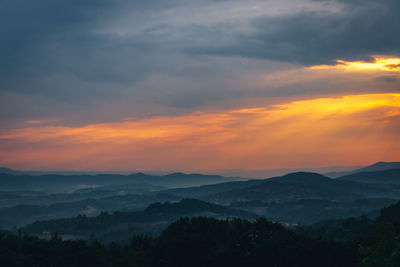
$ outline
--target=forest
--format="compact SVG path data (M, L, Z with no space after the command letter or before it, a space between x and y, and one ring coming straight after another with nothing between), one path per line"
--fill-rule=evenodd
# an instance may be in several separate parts
M5 232L0 236L0 261L5 266L394 266L400 266L400 201L398 203L382 209L377 219L355 218L342 221L338 229L338 222L327 222L323 227L309 226L307 228L289 229L261 217L255 220L247 220L236 218L222 220L204 217L182 218L171 224L158 236L135 235L129 244L121 244L113 243L103 244L96 241L70 240L63 240L54 232L49 240L42 239L24 234L16 235ZM347 238L336 240L329 238L329 233L334 230L338 233L344 232Z

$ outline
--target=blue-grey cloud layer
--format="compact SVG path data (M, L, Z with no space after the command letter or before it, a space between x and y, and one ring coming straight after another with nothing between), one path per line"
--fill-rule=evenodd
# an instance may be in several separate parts
M57 117L73 114L85 121L117 119L125 116L140 116L152 112L155 114L177 112L174 109L188 110L212 103L223 106L225 100L246 98L246 97L285 96L286 95L304 94L301 85L293 85L292 87L281 88L278 86L263 90L260 85L251 84L251 79L245 75L262 70L267 72L274 68L282 68L285 64L331 64L335 59L364 59L373 54L400 54L400 2L395 0L314 0L314 4L329 6L323 10L301 9L291 12L238 17L230 16L225 9L220 10L221 16L215 15L210 22L210 14L195 14L193 20L189 12L209 7L234 9L236 5L244 5L244 1L227 0L183 1L183 0L164 1L165 0L127 1L127 0L4 0L0 2L0 121L18 119ZM384 77L380 80L385 83L398 83L397 78ZM334 4L341 7L341 10L330 10L329 5ZM246 1L245 4L254 5L263 1ZM318 91L318 85L306 89L313 92ZM282 63L272 63L268 60L276 60ZM299 86L300 90L293 90L293 86ZM244 78L238 78L240 73ZM261 6L268 9L268 5Z
M355 0L338 0L346 5L341 12L314 12L304 11L299 13L274 17L258 17L251 21L254 32L249 33L237 32L231 42L224 46L206 46L193 49L193 52L226 55L236 55L255 58L273 59L298 63L306 65L319 64L332 64L336 59L355 60L365 59L374 54L385 54L400 55L400 2L395 0L385 0L379 1L367 0L363 1ZM333 2L328 0L318 0L318 2Z

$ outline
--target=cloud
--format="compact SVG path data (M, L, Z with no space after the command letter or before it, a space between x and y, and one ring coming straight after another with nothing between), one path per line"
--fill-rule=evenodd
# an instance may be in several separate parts
M400 133L400 94L370 94L368 95L350 95L334 98L320 98L290 102L284 104L244 109L238 109L216 113L199 112L177 116L160 116L147 119L133 118L122 121L76 126L63 126L35 125L28 127L4 130L0 134L0 151L1 164L16 168L35 169L57 169L128 170L195 170L230 169L238 167L250 169L262 169L286 167L312 167L338 165L362 165L366 163L381 160L397 160L399 146L398 137Z
M302 98L313 96L394 91L399 81L397 73L389 74L384 71L372 75L352 74L333 69L335 76L327 71L304 69L302 65L334 63L336 59L369 58L370 53L396 53L398 37L392 34L398 21L396 11L399 5L394 1L354 1L229 1L207 1L159 0L139 1L75 0L71 1L51 0L32 1L24 0L5 0L0 2L0 109L0 123L7 128L31 120L50 120L57 117L66 125L85 125L118 120L125 117L150 117L162 115L181 115L200 110L218 111L256 106L260 103L278 102L275 98L295 97ZM381 30L375 28L385 25Z
M0 55L2 59L0 63L0 90L14 90L28 92L39 91L44 84L40 84L33 89L26 83L17 82L21 80L36 81L43 76L51 76L55 74L71 74L85 81L119 83L139 81L148 74L157 72L159 65L165 66L165 52L162 48L164 30L168 31L169 25L160 25L157 17L166 13L171 9L181 6L189 5L195 1L174 0L170 1L152 0L147 1L105 0L74 0L70 1L52 0L31 1L27 0L6 0L1 2L0 15ZM160 35L155 34L158 28L162 30ZM203 4L223 1L211 0ZM167 59L173 64L172 58Z
M194 53L221 55L236 55L246 57L271 59L297 63L304 65L327 64L333 64L337 59L352 60L365 60L375 54L385 54L400 55L400 37L396 35L400 21L400 2L395 0L375 1L371 0L363 1L339 1L344 6L339 12L319 11L313 11L303 10L296 13L278 16L262 16L252 19L251 24L252 31L246 32L240 31L225 34L231 40L223 45L211 45L199 46L190 50ZM331 3L336 1L326 1L317 1L319 2Z
M283 97L287 96L308 97L315 95L342 95L360 93L398 92L400 73L400 69L391 66L393 62L399 62L400 58L384 58L376 57L373 62L354 61L348 61L338 60L336 65L316 65L309 67L296 68L291 70L269 73L258 79L259 87L259 94L265 92L265 96L269 96L274 97L279 96Z
M54 123L59 121L57 120L30 120L25 123L32 125L45 124L49 124Z

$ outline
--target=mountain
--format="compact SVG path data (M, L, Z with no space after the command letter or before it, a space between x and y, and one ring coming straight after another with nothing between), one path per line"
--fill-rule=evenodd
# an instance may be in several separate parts
M245 187L255 186L264 182L264 180L259 180L253 179L255 180L240 181L228 182L216 184L209 185L205 185L193 187L169 189L161 192L171 194L183 197L188 197L195 198L204 197L208 195L232 190L236 189L247 188Z
M396 168L400 168L400 162L378 162L374 164L357 170L357 172L364 172L377 171L381 171Z
M325 220L310 225L297 227L296 231L302 234L319 238L324 238L343 242L351 240L365 241L371 244L371 242L375 242L380 238L386 238L388 237L399 240L393 232L394 231L400 234L400 202L395 202L388 205L386 205L377 212L377 216L373 219L369 218L365 216L357 217L354 215L345 219ZM388 264L373 264L373 266L385 266ZM387 242L386 240L385 244L394 244L391 242ZM379 250L384 251L381 246ZM380 246L384 245L382 242Z
M231 176L236 177L236 176L249 178L250 179L263 179L271 177L281 176L287 174L295 172L311 172L322 173L339 172L350 171L359 168L363 166L328 166L330 167L310 168L295 168L273 169L222 169L206 170L202 170L201 173L206 174L216 174L224 176Z
M343 219L355 216L366 216L369 218L374 218L378 216L381 208L392 204L399 200L393 199L377 198L362 199L342 201L314 199L302 199L294 201L282 202L269 202L255 201L235 202L230 204L230 207L253 213L281 223L290 226L295 226L299 224L306 225L325 220L339 219Z
M325 191L329 199L330 198L329 194L331 194L339 196L343 194L350 198L357 197L384 197L391 196L393 192L377 185L369 184L361 184L356 181L341 179L332 179L317 173L299 172L290 174L280 177L269 179L266 181L274 181L278 182L282 184L291 184L299 186L299 187L304 186L310 189L317 190ZM393 187L394 192L398 192L399 187ZM322 198L326 198L323 195ZM310 196L307 198L311 198Z
M379 185L362 183L338 179L332 179L317 173L302 172L299 172L262 180L253 180L238 182L225 183L213 185L168 190L164 192L178 196L185 197L194 197L215 203L226 204L234 202L259 200L257 201L272 202L270 201L281 202L296 201L302 199L317 199L342 201L353 200L363 198L392 198L397 199L400 195L400 186L388 188Z
M298 223L308 224L323 220L345 218L352 216L360 216L365 214L373 218L377 216L379 209L393 203L400 198L400 185L391 185L371 183L364 183L355 181L329 178L320 174L305 172L298 172L282 176L261 180L253 180L195 187L174 189L167 190L163 192L181 197L195 197L212 203L228 205L232 207L260 215L272 220L292 225Z
M41 175L37 176L29 175L22 175L0 174L0 188L4 191L29 190L64 193L74 191L78 189L105 186L131 184L145 184L153 186L161 186L169 188L180 187L198 186L200 185L221 183L231 181L240 180L243 178L229 178L217 175L186 174L180 173L176 173L160 176L152 175L141 173L136 173L129 175L109 174L87 175Z
M134 183L136 184L127 184L103 186L89 185L82 185L82 188L69 193L47 193L39 191L30 191L26 190L20 191L0 191L0 208L12 207L19 205L48 205L56 203L71 202L79 201L87 199L96 199L119 196L145 194L152 194L154 192L166 189L165 187L148 185L146 184Z
M138 212L115 212L111 214L103 213L95 217L78 216L74 218L58 219L46 221L39 221L26 226L24 231L30 234L41 235L45 232L53 233L56 232L61 236L77 237L86 239L93 238L108 242L113 241L121 241L129 238L135 234L158 234L172 222L182 217L188 217L205 216L215 218L223 218L238 217L250 219L255 219L257 216L244 211L236 210L226 207L209 203L194 199L184 199L179 202L173 203L156 203L152 204L142 211Z
M195 199L183 199L179 202L173 203L168 202L162 203L154 203L147 207L143 212L144 215L149 216L177 216L181 217L188 216L200 216L204 214L210 217L222 216L223 217L243 217L254 218L255 216L243 211L234 210L228 207L223 206L210 203Z
M400 162L384 162L382 161L359 169L351 170L353 171L337 172L333 172L325 173L326 176L333 178L335 178L347 175L364 172L370 172L387 170L396 168L400 168Z
M342 182L338 182L334 180L317 173L301 172L297 172L278 177L264 179L233 182L222 183L214 185L209 185L194 187L170 189L163 192L184 197L205 197L215 195L226 192L241 194L249 190L254 193L257 191L262 191L263 195L267 198L267 191L271 191L270 193L279 195L285 191L289 192L291 188L300 191L302 187L331 187L335 184L342 184ZM281 197L286 197L284 193ZM234 200L232 201L240 201L240 199Z
M11 169L10 168L0 167L0 174L5 174L18 175L23 174L22 172Z
M400 202L398 202L394 204L389 206L382 209L380 215L377 219L379 221L394 223L396 224L400 231Z
M337 179L333 179L320 174L307 172L299 172L262 180L235 181L229 182L230 178L220 176L176 173L162 176L156 176L140 173L127 176L122 175L70 176L20 176L0 175L0 185L8 189L23 186L34 184L41 190L48 189L56 190L60 188L64 190L75 188L72 193L64 193L50 194L33 191L26 191L0 192L0 204L4 206L0 210L0 227L7 228L14 226L20 226L34 221L76 216L81 213L90 216L95 216L103 211L130 210L139 210L154 202L171 201L178 201L184 198L193 198L219 205L229 205L233 208L267 217L274 220L291 224L302 223L310 223L325 219L344 218L354 214L358 215L365 214L372 217L376 216L377 210L400 199L400 183L393 182L397 179L396 169L386 171L361 173ZM167 183L185 185L209 181L222 181L226 182L215 184L182 188L168 189L157 184ZM370 181L364 176L371 176ZM8 178L3 182L2 177ZM380 180L374 180L378 176ZM12 202L17 206L11 206Z
M161 176L156 176L152 175L149 183L149 179L141 181L155 185L167 187L169 188L186 187L198 186L210 184L215 184L227 182L245 180L245 179L238 177L226 177L218 175L189 174L186 174L178 172L170 174ZM130 176L136 176L136 174Z
M389 184L392 186L396 185L400 185L400 168L396 168L398 169L392 169L381 171L373 171L358 173L353 174L344 176L338 178L338 180L346 181L350 181L363 183L380 184Z
M22 171L4 167L0 167L0 174L4 174L21 175L31 175L35 176L42 175L94 175L99 174L99 172L83 171Z
M0 229L10 229L14 227L21 227L27 224L32 223L38 220L47 220L59 218L72 217L79 215L96 216L102 212L110 212L118 210L141 210L152 203L163 201L179 201L181 198L175 196L163 194L148 194L146 195L127 195L107 197L96 199L92 198L76 201L66 202L62 202L44 205L30 205L32 204L19 205L0 209Z
M336 200L348 200L362 198L367 196L380 197L386 197L390 195L392 197L394 193L378 187L364 184L360 184L350 181L342 181L331 179L322 175L314 173L307 173L302 172L285 175L281 177L266 179L263 183L253 186L214 194L207 197L208 201L219 203L228 203L236 201L245 201L258 200L266 202L272 202L270 201L280 202L295 201L301 199L313 199Z

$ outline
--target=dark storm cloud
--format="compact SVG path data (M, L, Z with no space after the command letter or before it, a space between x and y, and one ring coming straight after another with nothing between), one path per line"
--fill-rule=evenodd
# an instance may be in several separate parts
M400 3L395 0L372 1L348 0L337 0L345 5L344 11L332 13L316 11L282 15L267 16L250 19L249 31L235 32L236 27L228 22L208 26L191 24L179 27L157 23L157 11L192 4L199 4L197 1L174 0L170 1L154 0L143 1L109 0L74 0L70 1L54 0L4 0L0 4L0 90L27 92L42 92L50 95L64 97L66 93L46 84L56 84L61 75L60 83L72 76L87 83L103 84L99 86L85 84L88 92L115 83L132 83L140 80L152 73L171 71L177 63L171 52L179 53L186 52L201 54L232 55L263 59L269 59L306 64L330 63L336 59L365 59L372 54L399 54L400 46L399 28L400 22ZM150 25L137 31L119 34L118 29L110 32L110 25L122 17L127 17L132 28L142 23ZM210 0L200 4L204 5L223 0ZM327 0L313 0L317 2L334 2ZM53 77L51 82L42 78Z
M201 1L195 0L155 0L139 1L117 0L2 0L0 6L0 123L5 120L56 119L71 116L73 122L93 121L97 122L115 120L128 116L145 116L149 114L185 113L211 104L220 107L249 98L294 95L312 91L331 92L337 88L327 89L318 83L312 88L300 82L295 84L258 85L257 80L259 76L269 72L293 67L292 62L303 64L329 63L336 59L368 59L369 55L379 53L399 53L398 24L399 3L390 0L376 1L333 1L314 0L307 12L296 7L307 1L283 1L289 12L281 13L277 11L281 6L280 1L258 1L214 0ZM399 82L395 79L386 77L376 80L394 87ZM330 3L339 3L344 7L340 13L335 8L328 12ZM260 3L261 11L257 13L251 8ZM328 8L320 9L321 1L326 3ZM265 59L279 60L279 63Z
M337 59L353 60L358 59L366 60L371 54L400 54L400 6L400 2L396 0L384 0L380 1L368 0L337 0L345 6L340 12L315 11L311 12L303 11L298 13L280 16L272 16L258 17L251 22L252 32L237 32L234 38L223 46L204 45L190 50L195 53L204 53L224 55L236 55L254 58L264 58L298 63L306 65L333 63ZM335 1L323 0L315 0L328 3Z
M28 91L53 89L46 88L40 83L35 87L38 78L59 73L71 73L84 80L107 81L114 81L133 80L141 76L146 69L145 58L143 58L143 50L147 49L144 45L131 39L99 31L103 24L116 18L124 12L127 1L90 0L57 1L53 0L29 1L12 1L2 1L0 11L0 22L2 26L0 30L0 76L1 80L0 89L5 90ZM145 8L155 1L149 1L148 5L138 4L131 8L132 12ZM135 64L130 64L122 55L135 57ZM125 72L130 67L129 74ZM30 81L27 85L25 81Z
M70 1L56 0L42 0L38 1L22 0L5 0L0 3L0 90L6 90L28 92L36 91L55 92L54 88L48 88L38 79L56 74L71 74L85 81L120 83L136 81L142 79L146 74L157 71L159 66L164 64L161 38L151 33L163 27L157 24L146 31L131 33L126 35L107 29L108 26L122 17L129 17L133 29L139 21L150 21L153 13L189 3L181 0L166 1L158 0L143 1L109 0L74 0Z
M170 9L193 4L197 1L174 0L170 1L158 0L138 1L116 0L41 0L37 1L25 0L2 0L0 6L0 121L17 119L22 121L34 117L63 117L71 113L83 120L98 121L116 119L133 114L139 115L150 110L158 110L152 104L154 96L163 102L186 106L188 101L176 101L174 92L181 92L182 88L169 88L155 92L150 88L141 89L135 84L156 73L178 72L180 76L181 65L188 69L193 65L171 48L182 46L169 36L168 31L174 30L172 26L159 21L160 14L166 16ZM108 106L106 110L100 113L97 109L105 106L105 102L116 103ZM223 2L210 0L201 3ZM144 105L146 109L142 111Z

